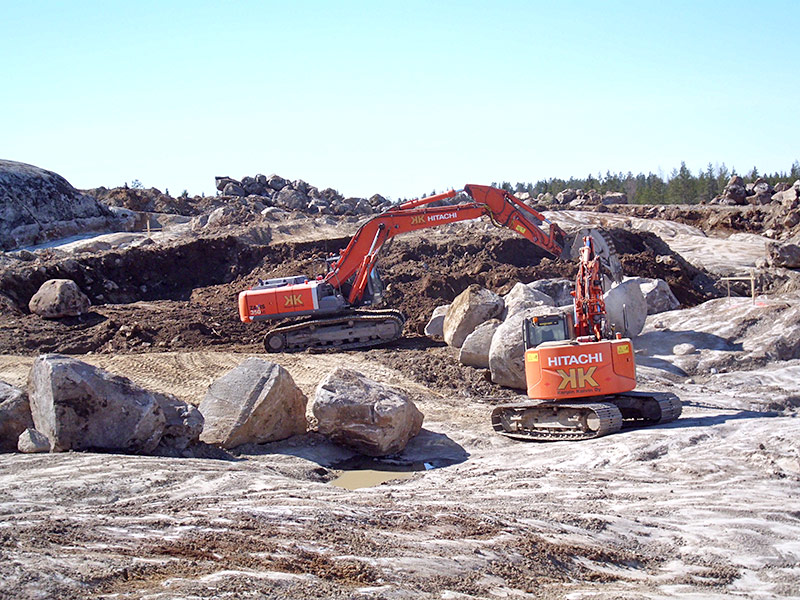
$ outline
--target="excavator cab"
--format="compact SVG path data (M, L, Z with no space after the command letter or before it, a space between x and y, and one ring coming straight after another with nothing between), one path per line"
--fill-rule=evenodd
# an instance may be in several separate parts
M575 339L574 322L572 315L568 313L555 313L551 315L531 317L525 319L523 323L523 337L526 350L533 349L545 342L568 342Z

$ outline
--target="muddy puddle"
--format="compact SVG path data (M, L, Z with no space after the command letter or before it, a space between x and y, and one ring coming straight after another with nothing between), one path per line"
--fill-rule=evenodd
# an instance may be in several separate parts
M329 467L342 473L329 483L335 486L349 490L353 490L377 486L388 482L412 478L417 473L452 465L459 461L445 460L435 460L428 462L419 462L405 463L383 460L367 457L357 456Z

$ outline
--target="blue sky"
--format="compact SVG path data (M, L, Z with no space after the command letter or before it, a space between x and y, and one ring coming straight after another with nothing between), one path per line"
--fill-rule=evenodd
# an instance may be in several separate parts
M214 193L214 175L276 174L357 196L411 197L468 183L514 182L621 171L669 174L683 160L694 173L712 161L745 171L787 171L799 155L800 44L792 26L800 21L800 2L583 2L357 1L235 2L0 1L0 54L4 57L0 90L0 158L26 162L61 173L76 187L114 186L135 180L173 193Z

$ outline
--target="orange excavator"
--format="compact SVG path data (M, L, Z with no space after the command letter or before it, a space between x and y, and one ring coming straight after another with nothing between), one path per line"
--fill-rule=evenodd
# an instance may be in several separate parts
M624 426L644 426L674 421L681 413L681 401L672 393L636 392L634 352L631 341L612 331L606 319L601 266L595 251L594 238L585 236L579 254L579 268L575 283L573 312L526 318L523 322L525 372L528 397L534 401L501 405L493 410L491 417L494 430L513 438L543 441L574 440L598 437L619 431Z
M383 288L376 265L380 249L387 240L399 234L487 216L497 225L511 229L554 256L559 257L565 249L566 235L560 227L504 190L488 186L469 184L465 188L402 203L375 216L361 226L343 251L329 259L327 273L314 279L303 276L269 279L238 295L240 319L245 322L301 318L271 329L265 336L264 345L268 352L317 348L348 349L366 347L391 341L402 336L404 316L397 310L373 308L380 304ZM429 206L434 203L453 199L462 192L471 201L441 206Z

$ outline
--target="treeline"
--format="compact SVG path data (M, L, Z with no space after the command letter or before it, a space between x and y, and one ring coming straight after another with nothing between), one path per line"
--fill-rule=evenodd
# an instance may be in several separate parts
M735 169L728 170L724 163L720 166L713 166L709 163L708 167L694 175L682 161L679 169L675 169L666 180L655 174L610 173L586 176L586 178L571 178L567 180L556 178L530 183L518 182L514 185L509 182L491 183L495 187L500 187L516 195L527 191L533 199L540 194L550 193L554 196L566 188L586 190L594 189L602 194L609 192L623 192L627 195L629 203L648 204L693 204L707 202L721 194L731 176L740 175L745 183L752 183L761 178L773 186L782 181L792 183L800 178L800 162L795 160L789 172L778 172L770 174L760 173L756 167L746 174L737 173Z

